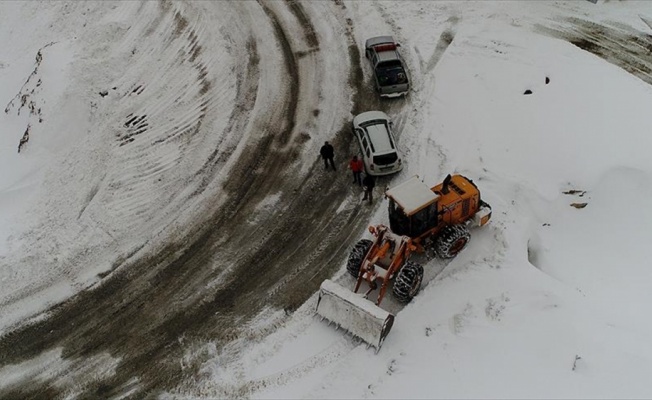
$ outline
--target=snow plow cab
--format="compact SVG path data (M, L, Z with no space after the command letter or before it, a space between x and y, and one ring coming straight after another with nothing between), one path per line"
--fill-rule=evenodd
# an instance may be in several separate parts
M491 217L491 207L481 199L480 192L475 184L469 179L461 175L448 175L442 183L430 188L416 176L387 191L386 196L389 200L389 212L390 228L394 233L411 237L421 251L424 245L432 245L437 254L443 258L452 258L465 248L470 239L469 228L486 225Z

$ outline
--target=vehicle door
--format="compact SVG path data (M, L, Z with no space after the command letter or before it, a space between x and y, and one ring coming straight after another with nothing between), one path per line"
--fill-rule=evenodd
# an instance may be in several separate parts
M375 51L373 51L372 54L371 59L372 71L372 75L373 75L376 88L380 88L379 80L376 69L377 66L379 61L379 57Z
M364 131L361 131L361 149L363 154L363 158L365 166L366 171L370 170L370 166L372 162L372 154L370 148L370 144L368 136Z

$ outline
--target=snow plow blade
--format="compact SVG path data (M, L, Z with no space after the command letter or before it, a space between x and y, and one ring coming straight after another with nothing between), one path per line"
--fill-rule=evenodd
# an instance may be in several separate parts
M325 280L320 287L319 298L316 310L317 314L342 328L376 348L376 353L380 348L385 338L391 330L394 320L394 315L382 309L363 297L348 290L330 280Z

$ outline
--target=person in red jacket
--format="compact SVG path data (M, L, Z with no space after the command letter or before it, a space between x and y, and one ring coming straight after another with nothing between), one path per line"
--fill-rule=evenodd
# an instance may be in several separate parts
M362 186L362 181L361 174L364 168L364 165L362 160L357 158L358 157L354 155L349 164L349 168L351 169L353 176L353 183L356 183Z

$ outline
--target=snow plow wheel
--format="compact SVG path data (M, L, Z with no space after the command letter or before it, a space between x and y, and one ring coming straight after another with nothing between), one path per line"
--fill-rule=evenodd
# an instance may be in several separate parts
M357 278L362 264L362 262L373 243L371 240L365 239L360 239L354 246L349 256L347 264L347 270L353 277Z
M453 258L459 254L466 246L470 240L470 234L466 225L452 225L444 227L440 233L435 243L437 254L442 258Z
M400 302L407 303L418 293L423 279L424 271L423 267L419 264L408 261L400 270L394 282L393 291L394 295Z

